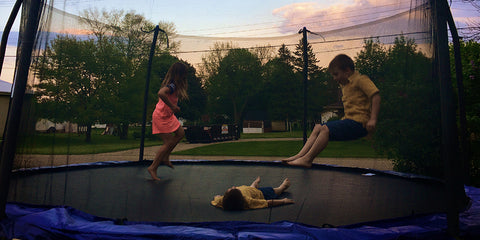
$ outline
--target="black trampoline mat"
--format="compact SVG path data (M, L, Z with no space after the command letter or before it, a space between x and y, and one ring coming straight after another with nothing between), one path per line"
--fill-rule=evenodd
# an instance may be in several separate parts
M336 226L408 216L419 214L444 212L445 201L444 186L439 182L421 179L415 180L376 172L374 176L363 176L369 170L329 167L315 165L310 169L284 166L279 163L230 161L212 162L174 162L175 170L164 167L159 168L158 175L163 181L152 181L146 169L151 161L144 161L135 163L111 165L102 167L88 167L47 170L36 173L16 173L12 176L8 201L46 205L66 205L96 216L118 219L126 218L130 221L186 222L237 221L249 221L270 223L284 220L318 226L329 224ZM258 176L262 176L260 186L277 186L288 176L292 185L282 197L294 198L295 204L264 209L227 212L212 206L210 202L215 195L222 195L230 186L249 185Z

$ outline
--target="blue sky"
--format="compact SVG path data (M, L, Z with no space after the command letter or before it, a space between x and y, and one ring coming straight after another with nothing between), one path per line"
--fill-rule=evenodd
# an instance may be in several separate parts
M295 34L301 27L305 26L313 31L324 31L354 25L362 22L366 22L379 17L391 15L399 11L406 10L410 7L410 0L320 0L312 1L290 0L181 0L174 1L153 0L63 0L54 2L57 8L76 15L83 9L89 9L93 8L109 10L117 9L132 10L143 15L152 22L165 21L174 23L178 34L211 37L261 37L278 36ZM466 27L467 23L480 22L479 12L468 3L458 0L447 0L451 5L451 9L455 19L457 27ZM3 31L9 15L15 0L0 0L0 31ZM1 80L10 81L11 75L6 75L9 69L13 69L13 65L7 65L2 72ZM7 49L7 55L13 55L12 49ZM17 21L12 31L18 30L18 21Z

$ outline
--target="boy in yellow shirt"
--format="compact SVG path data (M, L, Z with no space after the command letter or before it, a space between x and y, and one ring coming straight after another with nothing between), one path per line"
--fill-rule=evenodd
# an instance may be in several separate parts
M327 146L329 141L345 141L358 139L364 137L370 132L374 131L376 126L380 105L381 98L378 89L368 76L363 75L356 71L353 60L345 54L339 54L330 63L328 69L334 80L339 84L342 91L342 99L345 115L341 120L328 122L324 125L316 124L310 136L304 146L299 153L289 158L282 160L285 164L310 168L314 159Z
M211 202L212 205L229 211L249 209L257 209L293 203L295 202L293 200L288 198L278 199L278 196L284 192L290 185L290 181L286 178L279 187L274 188L270 187L259 187L260 177L257 177L250 186L243 185L236 187L234 186L228 189L223 196L217 194Z

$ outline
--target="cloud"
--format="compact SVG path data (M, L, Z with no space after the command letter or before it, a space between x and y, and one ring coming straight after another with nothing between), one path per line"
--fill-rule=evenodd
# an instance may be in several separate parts
M305 26L312 31L321 32L350 26L371 21L380 18L393 15L402 11L408 10L409 6L409 1L376 0L345 0L341 1L336 1L330 5L322 4L318 2L307 2L290 4L273 10L271 14L285 18L280 27L282 33L291 32L297 30Z

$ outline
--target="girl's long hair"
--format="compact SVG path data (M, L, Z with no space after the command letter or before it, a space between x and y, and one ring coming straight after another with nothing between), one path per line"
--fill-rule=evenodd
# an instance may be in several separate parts
M184 99L188 99L187 88L188 88L188 84L186 76L187 76L187 68L184 64L180 62L176 62L171 66L166 75L162 83L162 87L164 87L173 82L176 86L176 91L179 98L179 99L183 100Z

